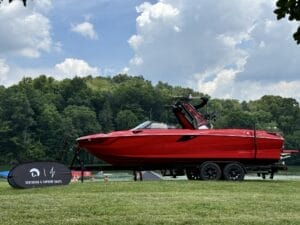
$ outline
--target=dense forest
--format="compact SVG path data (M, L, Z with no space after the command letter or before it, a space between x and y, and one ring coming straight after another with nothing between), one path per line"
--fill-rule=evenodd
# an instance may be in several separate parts
M113 77L77 77L60 81L44 75L34 79L30 78L25 78L17 84L7 88L0 85L0 165L33 160L62 160L67 163L71 160L73 147L77 137L98 132L106 132L131 128L146 120L161 121L176 124L176 119L173 115L170 106L174 101L173 96L187 96L191 94L196 97L205 95L188 88L176 87L160 82L154 85L149 81L140 76L136 77L121 74ZM209 118L215 128L254 128L254 123L257 129L281 132L284 136L286 149L300 149L300 111L299 104L294 98L285 98L278 96L264 96L259 100L244 102L246 101L213 99L206 95L210 100L207 106L203 109L203 113L214 115ZM298 163L300 158L293 158L291 163ZM85 156L92 163L95 159L89 156Z

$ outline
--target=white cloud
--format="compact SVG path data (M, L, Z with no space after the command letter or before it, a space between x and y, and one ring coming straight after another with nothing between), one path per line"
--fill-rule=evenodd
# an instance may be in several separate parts
M128 74L129 72L129 68L128 67L124 67L120 72L122 74Z
M97 40L98 38L98 36L96 32L92 23L85 21L87 22L80 23L75 25L71 25L71 30L74 32L78 33L87 38L90 38L92 40Z
M84 60L71 58L66 58L63 62L55 65L55 69L59 71L62 75L64 77L70 77L79 76L94 75L99 74L99 69L96 67L92 67L86 62Z
M244 98L245 99L257 99L263 95L279 95L283 97L291 97L295 98L299 103L300 101L300 94L299 90L300 86L300 80L295 80L297 81L282 81L271 83L256 82L254 81L248 82L246 81L239 84L242 88L240 93Z
M10 5L6 2L2 2L0 9L0 43L1 55L8 54L13 54L28 57L35 58L40 56L41 52L49 52L54 45L51 36L51 27L49 19L39 12L44 11L51 6L51 2L44 0L42 1L35 1L39 3L32 2L32 6L24 7L22 1L13 1Z
M136 21L139 27L143 27L146 25L148 25L154 21L159 19L166 20L171 19L179 14L179 10L176 8L172 7L172 5L159 2L158 3L153 5L147 2L146 2L135 8L139 14L140 12L140 14Z
M206 82L202 80L198 80L198 85L201 91L217 98L232 98L233 96L237 99L250 100L258 99L264 95L279 95L283 97L291 97L295 98L300 103L300 94L299 90L300 86L300 80L291 81L287 81L271 82L266 83L262 81L239 81L235 79L237 75L236 71L227 70L219 72L216 77L212 80Z
M160 80L176 85L188 86L216 97L246 99L257 98L265 94L280 94L291 97L299 98L300 92L299 62L300 52L298 47L292 38L292 34L295 30L295 24L284 21L277 21L274 13L275 1L263 0L254 1L250 0L233 0L229 2L225 0L212 1L184 0L159 0L157 4L144 3L137 7L138 16L136 20L137 31L128 41L134 52L133 56L125 70L132 74L143 74L146 78L156 82Z
M43 74L50 76L58 80L62 80L63 79L68 78L72 79L73 77L78 76L83 77L89 75L97 75L101 72L100 68L90 66L88 63L80 59L66 58L63 62L59 63L52 67L36 67L32 68L28 67L9 66L4 59L0 59L0 85L10 86L22 80L22 78L27 77L35 78ZM103 73L108 72L108 69L105 69Z
M143 59L140 57L136 55L135 54L134 59L133 57L130 61L130 64L138 66L143 64Z
M242 98L248 100L253 99L257 99L261 97L263 95L279 95L283 97L291 97L295 98L299 103L300 101L300 94L299 90L300 86L300 81L282 81L271 83L264 83L259 81L257 82L253 81L249 82L245 81L237 84L241 87L241 90L236 94L240 94Z
M206 76L202 74L203 75L199 75L198 83L198 87L201 88L202 93L207 93L211 95L215 95L216 97L229 98L231 97L232 93L232 89L236 75L237 75L238 71L230 69L230 70L225 69L220 71L216 74L216 75L213 80L205 81ZM220 95L221 96L216 96L216 95Z
M128 42L133 49L137 50L141 44L143 40L142 36L140 35L132 35L128 41Z

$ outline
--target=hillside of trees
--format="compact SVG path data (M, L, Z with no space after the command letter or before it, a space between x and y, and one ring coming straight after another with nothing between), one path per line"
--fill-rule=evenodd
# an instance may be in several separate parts
M21 162L35 160L62 160L67 163L71 161L73 147L77 138L87 134L132 128L146 120L161 121L176 124L177 122L171 110L170 106L174 101L171 96L187 96L191 94L195 96L204 96L204 94L196 92L188 88L176 87L160 82L156 86L142 77L135 77L122 74L112 77L87 77L81 78L77 77L60 81L44 75L34 79L30 78L25 78L17 84L7 88L0 85L0 164L9 164L13 162ZM245 101L212 99L208 96L210 100L207 107L201 110L210 113L214 112L216 116L211 121L215 128L253 128L254 123L258 129L281 132L286 140L285 145L286 149L300 149L300 111L299 104L294 98L285 98L278 96L264 96L258 100L246 102ZM94 162L93 157L87 155L89 162ZM300 159L294 158L291 162L296 163Z

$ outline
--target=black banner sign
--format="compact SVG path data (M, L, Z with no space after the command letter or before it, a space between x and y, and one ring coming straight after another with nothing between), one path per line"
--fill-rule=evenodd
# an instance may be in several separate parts
M17 166L10 170L7 178L8 182L12 187L17 188L25 188L42 187L46 186L65 185L69 184L71 179L71 172L68 167L62 164L55 162L34 162L30 163L21 164Z

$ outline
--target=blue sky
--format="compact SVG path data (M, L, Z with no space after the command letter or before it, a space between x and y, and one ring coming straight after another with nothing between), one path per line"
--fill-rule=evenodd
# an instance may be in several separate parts
M28 57L17 58L13 60L18 60L18 66L25 67L48 67L57 63L61 62L66 58L74 58L83 59L91 65L103 68L106 70L113 70L112 73L117 73L126 65L132 56L133 52L127 42L136 29L135 22L137 15L135 7L144 1L129 1L117 0L113 1L103 0L89 0L84 3L80 0L74 0L70 1L66 0L64 1L44 1L50 4L43 15L48 18L51 25L51 38L53 42L57 42L61 46L59 51L44 52L41 56L33 59ZM98 39L91 39L71 30L72 25L74 26L86 22L93 24L94 30L97 33ZM30 11L35 3L29 1L28 6L29 9L19 9Z
M78 1L62 1L53 6L57 8L57 10L52 10L50 19L53 21L53 27L57 27L55 34L55 39L60 40L63 44L64 53L62 57L73 57L74 55L78 58L83 58L91 64L100 66L104 68L109 68L118 70L126 65L133 53L127 41L135 31L135 19L137 15L135 8L135 6L140 4L142 1L124 1L120 0L114 1L85 1L88 2ZM95 40L90 40L81 35L76 34L70 30L70 24L78 24L83 22L87 21L94 25L95 32L97 32L98 38ZM70 8L70 13L66 13L66 8Z
M142 75L155 84L159 81L192 88L216 98L235 98L241 100L257 99L266 94L280 95L284 97L293 97L300 101L300 46L296 44L292 37L298 25L285 20L277 21L273 11L275 7L275 0L202 0L155 0L150 1L136 0L62 0L58 1L44 0L28 1L28 7L24 8L20 0L9 4L5 0L0 7L0 84L7 86L17 83L25 76L35 77L44 74L60 79L89 75L98 76L112 76L118 73L127 73L131 75Z

